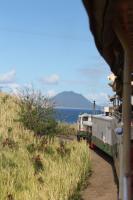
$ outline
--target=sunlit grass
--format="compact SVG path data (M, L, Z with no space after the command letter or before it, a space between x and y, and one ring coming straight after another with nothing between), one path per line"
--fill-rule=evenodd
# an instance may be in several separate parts
M76 136L77 134L77 124L75 123L71 124L64 122L58 122L58 134L57 132L58 135L71 136Z
M83 182L90 171L90 161L88 149L87 145L84 142L78 143L76 141L68 142L60 142L57 138L50 144L46 138L39 138L35 136L32 132L25 130L21 124L17 120L17 112L18 106L12 98L1 93L0 100L0 199L3 200L44 200L69 200L72 196L72 199L77 198L73 196L80 187L82 182Z

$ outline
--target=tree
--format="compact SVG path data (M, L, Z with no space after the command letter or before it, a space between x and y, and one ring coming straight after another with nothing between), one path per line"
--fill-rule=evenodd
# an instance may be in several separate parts
M24 127L33 131L34 131L35 134L41 136L46 135L52 137L56 132L57 123L54 117L54 106L50 99L42 94L40 91L36 91L32 88L25 88L19 92L19 104L20 108L19 113L19 121L23 123Z

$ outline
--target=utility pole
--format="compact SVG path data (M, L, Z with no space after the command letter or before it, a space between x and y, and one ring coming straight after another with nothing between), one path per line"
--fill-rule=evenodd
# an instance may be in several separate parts
M93 104L93 113L95 116L96 112L95 114L96 104L94 99Z

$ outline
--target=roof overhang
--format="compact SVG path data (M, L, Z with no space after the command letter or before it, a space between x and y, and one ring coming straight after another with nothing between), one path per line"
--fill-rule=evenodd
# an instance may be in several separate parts
M121 96L122 94L123 75L124 61L124 50L120 41L116 33L115 33L113 25L115 20L115 15L114 10L115 12L117 4L118 2L120 6L117 8L117 16L119 17L118 15L121 15L122 11L121 9L123 9L121 5L128 6L129 3L130 7L130 12L132 8L133 9L132 1L130 0L82 0L87 12L89 19L90 29L94 37L95 43L98 50L101 55L109 65L111 70L117 78L116 79L116 90L117 94ZM133 18L133 14L131 14L130 18Z

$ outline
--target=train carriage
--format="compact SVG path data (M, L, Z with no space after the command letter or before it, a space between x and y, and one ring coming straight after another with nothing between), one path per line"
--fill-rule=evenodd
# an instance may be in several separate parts
M91 141L92 131L92 116L90 114L86 113L79 115L78 120L78 130L77 135L77 139L79 142L81 138L85 139L89 142Z
M109 116L101 115L96 115L98 116L93 116L92 119L92 124L93 122L92 129L92 143L95 145L99 148L106 153L111 156L113 156L113 142L112 135L114 134L114 130L112 128L113 118Z

